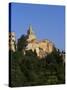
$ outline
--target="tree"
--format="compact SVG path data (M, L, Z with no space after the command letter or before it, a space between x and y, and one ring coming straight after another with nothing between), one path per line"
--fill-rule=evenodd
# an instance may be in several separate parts
M18 39L17 48L19 51L20 51L24 49L27 43L26 38L28 38L24 35L23 35Z
M51 53L46 56L47 57L41 58L41 59L37 57L36 52L32 52L31 50L27 51L25 55L24 56L23 51L21 54L21 50L25 48L26 43L25 39L26 41L26 36L21 36L21 37L18 42L18 49L17 51L13 53L12 51L11 54L11 86L15 87L18 86L28 86L39 85L43 85L58 84L64 84L65 82L65 66L63 62L62 63L63 59L60 55L60 54L59 50L57 53L56 49Z

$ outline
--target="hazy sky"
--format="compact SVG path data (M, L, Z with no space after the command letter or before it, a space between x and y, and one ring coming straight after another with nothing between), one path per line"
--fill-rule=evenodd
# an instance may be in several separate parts
M28 29L30 24L32 25L33 30L35 33L37 37L37 39L47 39L53 42L54 44L55 42L55 46L60 49L64 49L65 47L65 7L63 6L45 5L29 4L16 3L12 3L11 6L11 31L14 31L16 33L16 37L19 38L22 34L26 34L26 33Z

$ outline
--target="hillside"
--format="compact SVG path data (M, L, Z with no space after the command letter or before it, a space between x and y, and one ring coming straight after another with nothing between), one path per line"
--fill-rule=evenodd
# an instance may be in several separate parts
M18 41L17 48L16 52L10 51L9 51L11 67L10 72L11 73L10 80L10 86L15 87L23 86L27 86L42 85L47 85L60 84L64 84L65 82L65 59L64 61L65 57L65 53L63 51L64 55L64 59L59 49L57 51L55 47L54 50L45 57L41 58L38 57L36 51L32 52L34 51L30 50L26 51L25 56L24 53L24 48L26 47L26 43L27 44L25 35L22 35L20 39Z

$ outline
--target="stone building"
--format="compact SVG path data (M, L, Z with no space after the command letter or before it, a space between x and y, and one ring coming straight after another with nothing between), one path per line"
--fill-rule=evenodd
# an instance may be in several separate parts
M9 50L13 51L14 52L15 52L17 47L16 44L16 39L15 32L9 32Z
M32 26L30 26L27 32L27 45L25 49L25 51L30 50L34 51L32 52L36 51L37 55L37 56L41 58L46 56L48 54L52 52L54 48L54 44L48 40L40 40L42 41L37 40L36 36L33 31L32 28Z
M36 40L36 37L33 31L32 30L32 26L30 25L28 30L27 33L27 41L28 43L32 41Z

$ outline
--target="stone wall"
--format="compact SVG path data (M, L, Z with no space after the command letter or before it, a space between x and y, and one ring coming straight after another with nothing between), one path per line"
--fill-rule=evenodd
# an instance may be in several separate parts
M27 45L25 50L32 50L33 52L36 51L38 58L39 56L42 57L47 56L45 55L52 52L54 47L53 43L50 42L45 40L44 42L42 41L37 41L29 42Z
M14 53L16 50L16 37L14 32L10 32L9 35L9 50L12 50Z

